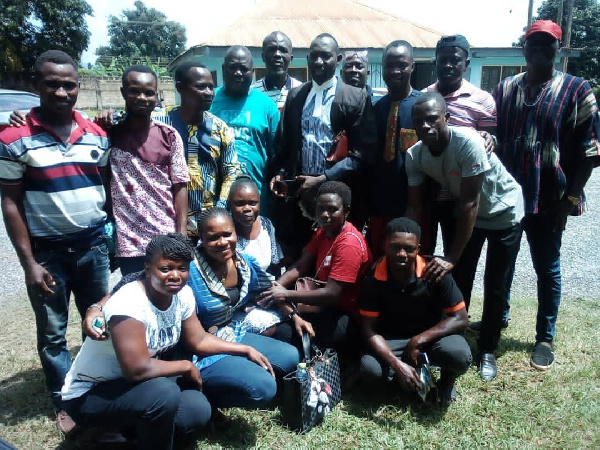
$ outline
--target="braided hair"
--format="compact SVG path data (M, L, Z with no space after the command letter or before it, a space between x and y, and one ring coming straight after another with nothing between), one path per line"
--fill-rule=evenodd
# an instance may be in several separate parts
M229 220L232 220L230 215L228 211L224 208L220 207L210 207L200 212L197 217L197 228L200 235L206 230L206 225L209 219L220 217L225 217Z

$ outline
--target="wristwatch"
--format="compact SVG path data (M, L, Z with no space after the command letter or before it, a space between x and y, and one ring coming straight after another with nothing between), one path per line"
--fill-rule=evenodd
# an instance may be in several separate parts
M290 321L293 317L293 316L297 314L297 307L294 303L290 303L290 306L294 309L286 316L285 317L283 321Z
M572 204L573 206L577 206L580 204L580 200L579 198L574 196L568 195L567 198Z

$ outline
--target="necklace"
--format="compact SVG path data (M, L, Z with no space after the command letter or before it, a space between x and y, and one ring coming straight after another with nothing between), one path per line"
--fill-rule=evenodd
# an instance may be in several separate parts
M537 104L544 95L551 83L551 79L543 83L538 86L537 93L534 103L528 103L527 101L529 97L529 89L530 85L524 80L524 84L523 88L525 92L525 98L523 102L525 106L530 107L536 106Z

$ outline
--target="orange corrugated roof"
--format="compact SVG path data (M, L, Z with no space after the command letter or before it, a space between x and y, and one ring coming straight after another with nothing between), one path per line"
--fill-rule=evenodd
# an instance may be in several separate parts
M352 0L259 0L257 4L242 17L237 19L231 24L212 35L202 46L227 46L242 44L251 47L261 47L264 36L271 31L280 30L289 36L294 46L300 48L308 48L313 38L321 33L326 32L336 37L340 46L344 48L382 48L394 39L404 39L416 47L434 47L442 34L429 28Z

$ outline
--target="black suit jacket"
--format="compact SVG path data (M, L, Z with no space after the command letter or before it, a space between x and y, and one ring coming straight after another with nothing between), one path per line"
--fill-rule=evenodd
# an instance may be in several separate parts
M376 147L376 124L370 98L365 89L361 89L350 86L338 79L335 95L331 108L330 118L333 134L337 135L340 131L345 130L348 140L348 157L327 168L325 172L329 180L348 181L363 167L372 162ZM301 174L302 162L302 132L301 121L304 105L313 84L309 81L291 90L288 94L279 125L276 143L276 152L272 160L271 171L273 176L284 170L286 179Z

